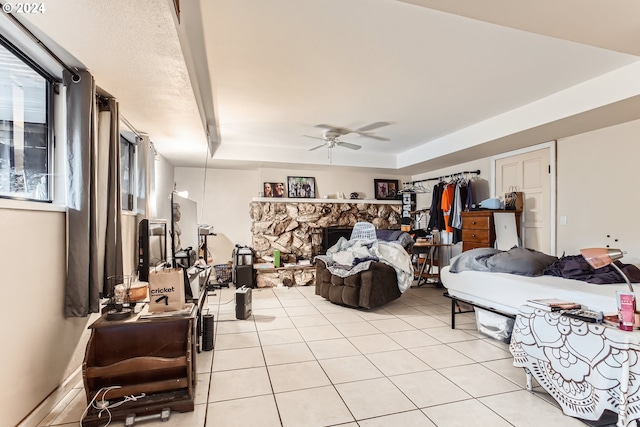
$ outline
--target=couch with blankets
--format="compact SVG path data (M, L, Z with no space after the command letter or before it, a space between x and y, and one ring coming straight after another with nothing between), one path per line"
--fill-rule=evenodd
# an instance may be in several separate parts
M408 233L397 230L374 230L373 225L358 227L358 222L349 240L342 237L335 245L328 249L326 255L316 256L316 294L336 304L359 308L371 309L380 306L400 297L404 291L410 287L413 279L413 266L408 252L413 244L413 240ZM362 233L361 227L366 227L367 231Z

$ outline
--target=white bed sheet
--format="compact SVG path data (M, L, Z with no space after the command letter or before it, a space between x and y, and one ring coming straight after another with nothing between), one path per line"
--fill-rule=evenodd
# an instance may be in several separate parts
M582 281L552 276L529 277L505 273L484 272L476 271L465 271L458 273L451 273L448 266L442 268L441 279L443 284L451 296L465 300L509 314L516 315L519 307L531 299L554 298L565 299L579 303L590 309L610 313L617 313L616 291L628 291L627 284L593 284Z

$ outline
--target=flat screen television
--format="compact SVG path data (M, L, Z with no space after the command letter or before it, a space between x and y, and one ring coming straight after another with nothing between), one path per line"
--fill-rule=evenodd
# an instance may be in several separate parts
M172 257L174 265L179 264L187 268L193 266L197 260L197 256L199 248L199 233L197 217L197 204L195 201L182 197L175 193L172 193L172 217L171 219Z
M139 248L138 255L138 276L140 281L148 281L148 277L150 269L161 267L167 262L167 221L162 219L143 219L139 222L138 233Z

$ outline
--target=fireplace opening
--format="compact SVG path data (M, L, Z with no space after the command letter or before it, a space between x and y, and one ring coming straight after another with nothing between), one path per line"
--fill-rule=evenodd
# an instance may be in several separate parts
M350 238L353 228L354 227L346 227L332 226L330 227L326 227L322 229L322 244L319 250L319 254L326 254L327 249L328 249L337 243L340 237Z

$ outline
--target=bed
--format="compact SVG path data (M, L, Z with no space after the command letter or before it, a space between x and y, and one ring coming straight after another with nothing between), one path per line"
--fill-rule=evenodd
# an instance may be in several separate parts
M343 237L323 255L316 256L316 293L333 303L350 307L371 309L385 304L400 297L405 290L410 287L413 279L413 267L410 256L407 251L413 245L413 240L408 233L397 230L377 230L370 228L368 234L353 236L348 240Z
M445 295L451 298L452 306L451 319L453 328L455 328L455 315L469 310L461 310L459 301L509 317L515 318L520 306L525 305L529 299L557 298L577 302L590 309L610 313L617 313L616 291L628 291L627 285L623 283L594 284L589 282L542 274L559 259L532 251L538 263L527 275L494 271L496 265L484 262L480 266L468 264L480 259L485 260L496 254L517 253L524 256L529 249L519 248L507 251L485 248L465 252L461 255L453 258L450 265L442 268L441 279L447 291ZM523 259L523 266L529 261ZM516 265L516 270L522 269Z

